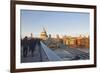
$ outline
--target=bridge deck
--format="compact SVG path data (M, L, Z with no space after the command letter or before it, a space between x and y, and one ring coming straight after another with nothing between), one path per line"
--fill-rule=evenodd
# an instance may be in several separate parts
M35 48L34 53L34 55L32 56L30 51L28 51L27 57L25 57L21 56L21 61L22 63L33 62L39 62L52 61L60 61L62 59L58 56L44 44L43 44L41 41L39 45L37 41Z
M47 47L43 42L39 42L38 40L35 40L36 44L35 43L35 48L32 49L35 49L32 57L32 53L28 50L27 57L23 57L23 48L21 48L21 55L22 53L21 58L21 63L34 62L39 62L54 61L62 61L63 60L64 61L71 60L84 59L82 60L89 59L89 53L83 52L79 50L75 49L73 49L69 48L71 49L64 47L61 49L57 49L54 51Z

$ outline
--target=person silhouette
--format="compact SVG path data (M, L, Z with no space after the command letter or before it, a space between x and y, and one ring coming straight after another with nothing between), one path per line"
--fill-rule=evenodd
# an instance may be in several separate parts
M29 50L31 53L32 58L34 55L35 48L36 44L36 39L31 38L29 42Z
M29 44L28 41L28 37L26 35L25 37L22 41L23 51L23 57L27 57L28 49Z

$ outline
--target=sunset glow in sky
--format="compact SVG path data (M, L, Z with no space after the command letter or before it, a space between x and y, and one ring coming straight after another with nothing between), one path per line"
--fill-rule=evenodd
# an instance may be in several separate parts
M39 37L41 32L43 31L42 28L44 27L47 31L47 33L53 35L58 34L62 36L65 35L72 35L76 36L75 35L83 34L87 35L85 34L89 35L90 25L90 18L89 20L90 15L89 13L85 13L71 12L65 12L57 11L59 12L53 11L47 11L31 10L21 10L21 35L22 37L26 36L30 36L30 32L31 34L32 32L35 37Z

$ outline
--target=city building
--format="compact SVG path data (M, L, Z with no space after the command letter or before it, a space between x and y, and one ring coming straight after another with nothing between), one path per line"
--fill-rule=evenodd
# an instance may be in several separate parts
M40 39L45 40L48 38L48 37L47 33L44 27L43 30L40 34Z
M63 44L64 44L72 48L89 48L89 37L84 37L86 36L82 37L81 35L78 37L66 36L65 36L61 39L63 39Z

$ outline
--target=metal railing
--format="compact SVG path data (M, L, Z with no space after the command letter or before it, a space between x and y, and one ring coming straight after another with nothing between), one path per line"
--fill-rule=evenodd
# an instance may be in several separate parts
M46 54L49 61L61 61L62 59L54 52L49 48L42 42L40 42L41 46L41 49L44 50L45 54Z

